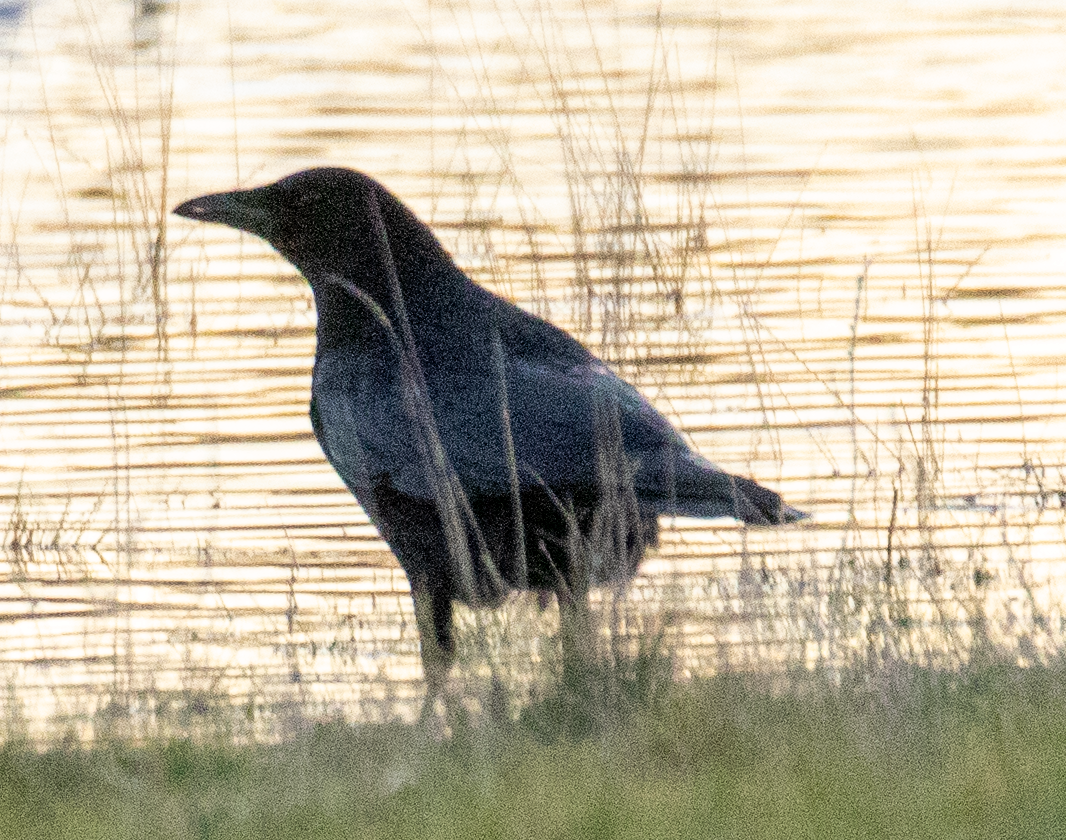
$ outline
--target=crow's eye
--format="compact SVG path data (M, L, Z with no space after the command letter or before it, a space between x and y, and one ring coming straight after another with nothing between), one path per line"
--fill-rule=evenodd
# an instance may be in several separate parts
M294 209L302 209L312 206L318 199L318 194L310 191L301 191L292 195L289 200L290 207Z

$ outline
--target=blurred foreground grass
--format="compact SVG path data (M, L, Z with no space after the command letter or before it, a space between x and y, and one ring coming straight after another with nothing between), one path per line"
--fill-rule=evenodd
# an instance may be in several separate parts
M833 681L819 676L795 675L773 688L763 677L732 675L654 692L612 722L575 736L567 704L545 699L527 707L518 721L452 712L450 738L431 738L418 726L396 724L354 727L338 722L322 724L284 745L236 745L232 741L70 744L40 752L11 741L0 750L0 838L65 838L526 838L792 837L1009 838L1066 837L1066 665L1028 668L991 664L951 673L910 669Z

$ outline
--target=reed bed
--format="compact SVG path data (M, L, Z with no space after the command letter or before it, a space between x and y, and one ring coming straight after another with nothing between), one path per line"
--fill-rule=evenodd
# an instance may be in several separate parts
M373 94L334 83L326 46L303 55L304 76L249 99L270 114L299 113L299 123L248 123L249 104L189 89L203 74L260 84L254 20L191 6L196 31L239 33L203 45L203 63L189 61L188 22L164 5L129 33L124 5L84 2L32 30L36 45L13 58L10 149L3 162L2 411L0 646L4 738L17 742L225 737L237 743L307 738L318 721L384 722L411 717L420 699L416 635L402 573L318 451L305 416L315 319L304 284L259 244L173 225L166 212L181 197L263 178L244 161L289 169L324 160L366 167L425 215L472 277L570 330L652 398L711 460L772 485L813 517L803 526L765 534L724 523L667 522L661 546L629 588L591 593L607 667L604 715L629 727L627 702L726 673L773 679L765 708L816 673L827 703L848 703L828 687L859 684L871 692L897 674L959 674L977 666L1055 668L1062 653L1063 447L1055 353L1057 279L1033 252L1050 246L1041 220L1025 223L946 174L939 147L915 140L909 157L854 136L841 152L806 138L799 151L773 134L775 101L745 85L729 51L745 48L728 21L702 20L700 40L668 15L623 17L606 36L583 4L557 14L470 7L478 26L437 16L413 20L406 42L419 59L356 63L351 72L384 88ZM579 703L558 687L557 615L518 598L496 613L464 612L451 716L519 718L525 708L562 708L564 730ZM296 48L284 21L260 43ZM898 113L888 105L868 111L879 126ZM306 78L322 85L307 107ZM925 36L894 23L916 45ZM1021 232L994 233L1005 218ZM395 140L406 160L385 153Z

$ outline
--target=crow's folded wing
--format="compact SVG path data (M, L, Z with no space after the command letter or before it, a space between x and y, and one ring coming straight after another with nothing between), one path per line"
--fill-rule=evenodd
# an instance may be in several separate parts
M353 350L319 354L315 369L313 416L316 433L329 460L357 496L383 479L402 492L418 498L434 498L433 470L427 467L434 443L419 412L429 409L435 434L464 491L470 496L500 496L510 492L512 462L521 488L546 486L558 491L594 488L604 481L630 482L642 506L660 513L708 517L733 516L755 524L777 522L783 515L779 496L749 481L728 475L692 451L663 416L637 390L619 378L567 334L509 305L496 309L503 365L493 365L489 346L476 356L433 358L423 371L429 395L420 393L414 383L404 379L396 354Z

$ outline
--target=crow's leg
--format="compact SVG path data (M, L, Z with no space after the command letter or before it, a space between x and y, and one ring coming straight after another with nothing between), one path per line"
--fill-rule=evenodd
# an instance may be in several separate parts
M573 685L579 684L589 677L590 668L596 657L596 642L587 588L579 586L570 586L564 583L556 587L556 597L558 602L560 623L559 632L564 682Z
M452 602L450 596L437 587L431 587L421 582L412 582L412 595L421 644L421 658L427 687L427 691L422 711L423 719L432 712L437 698L442 696L454 658L455 644L452 620Z

